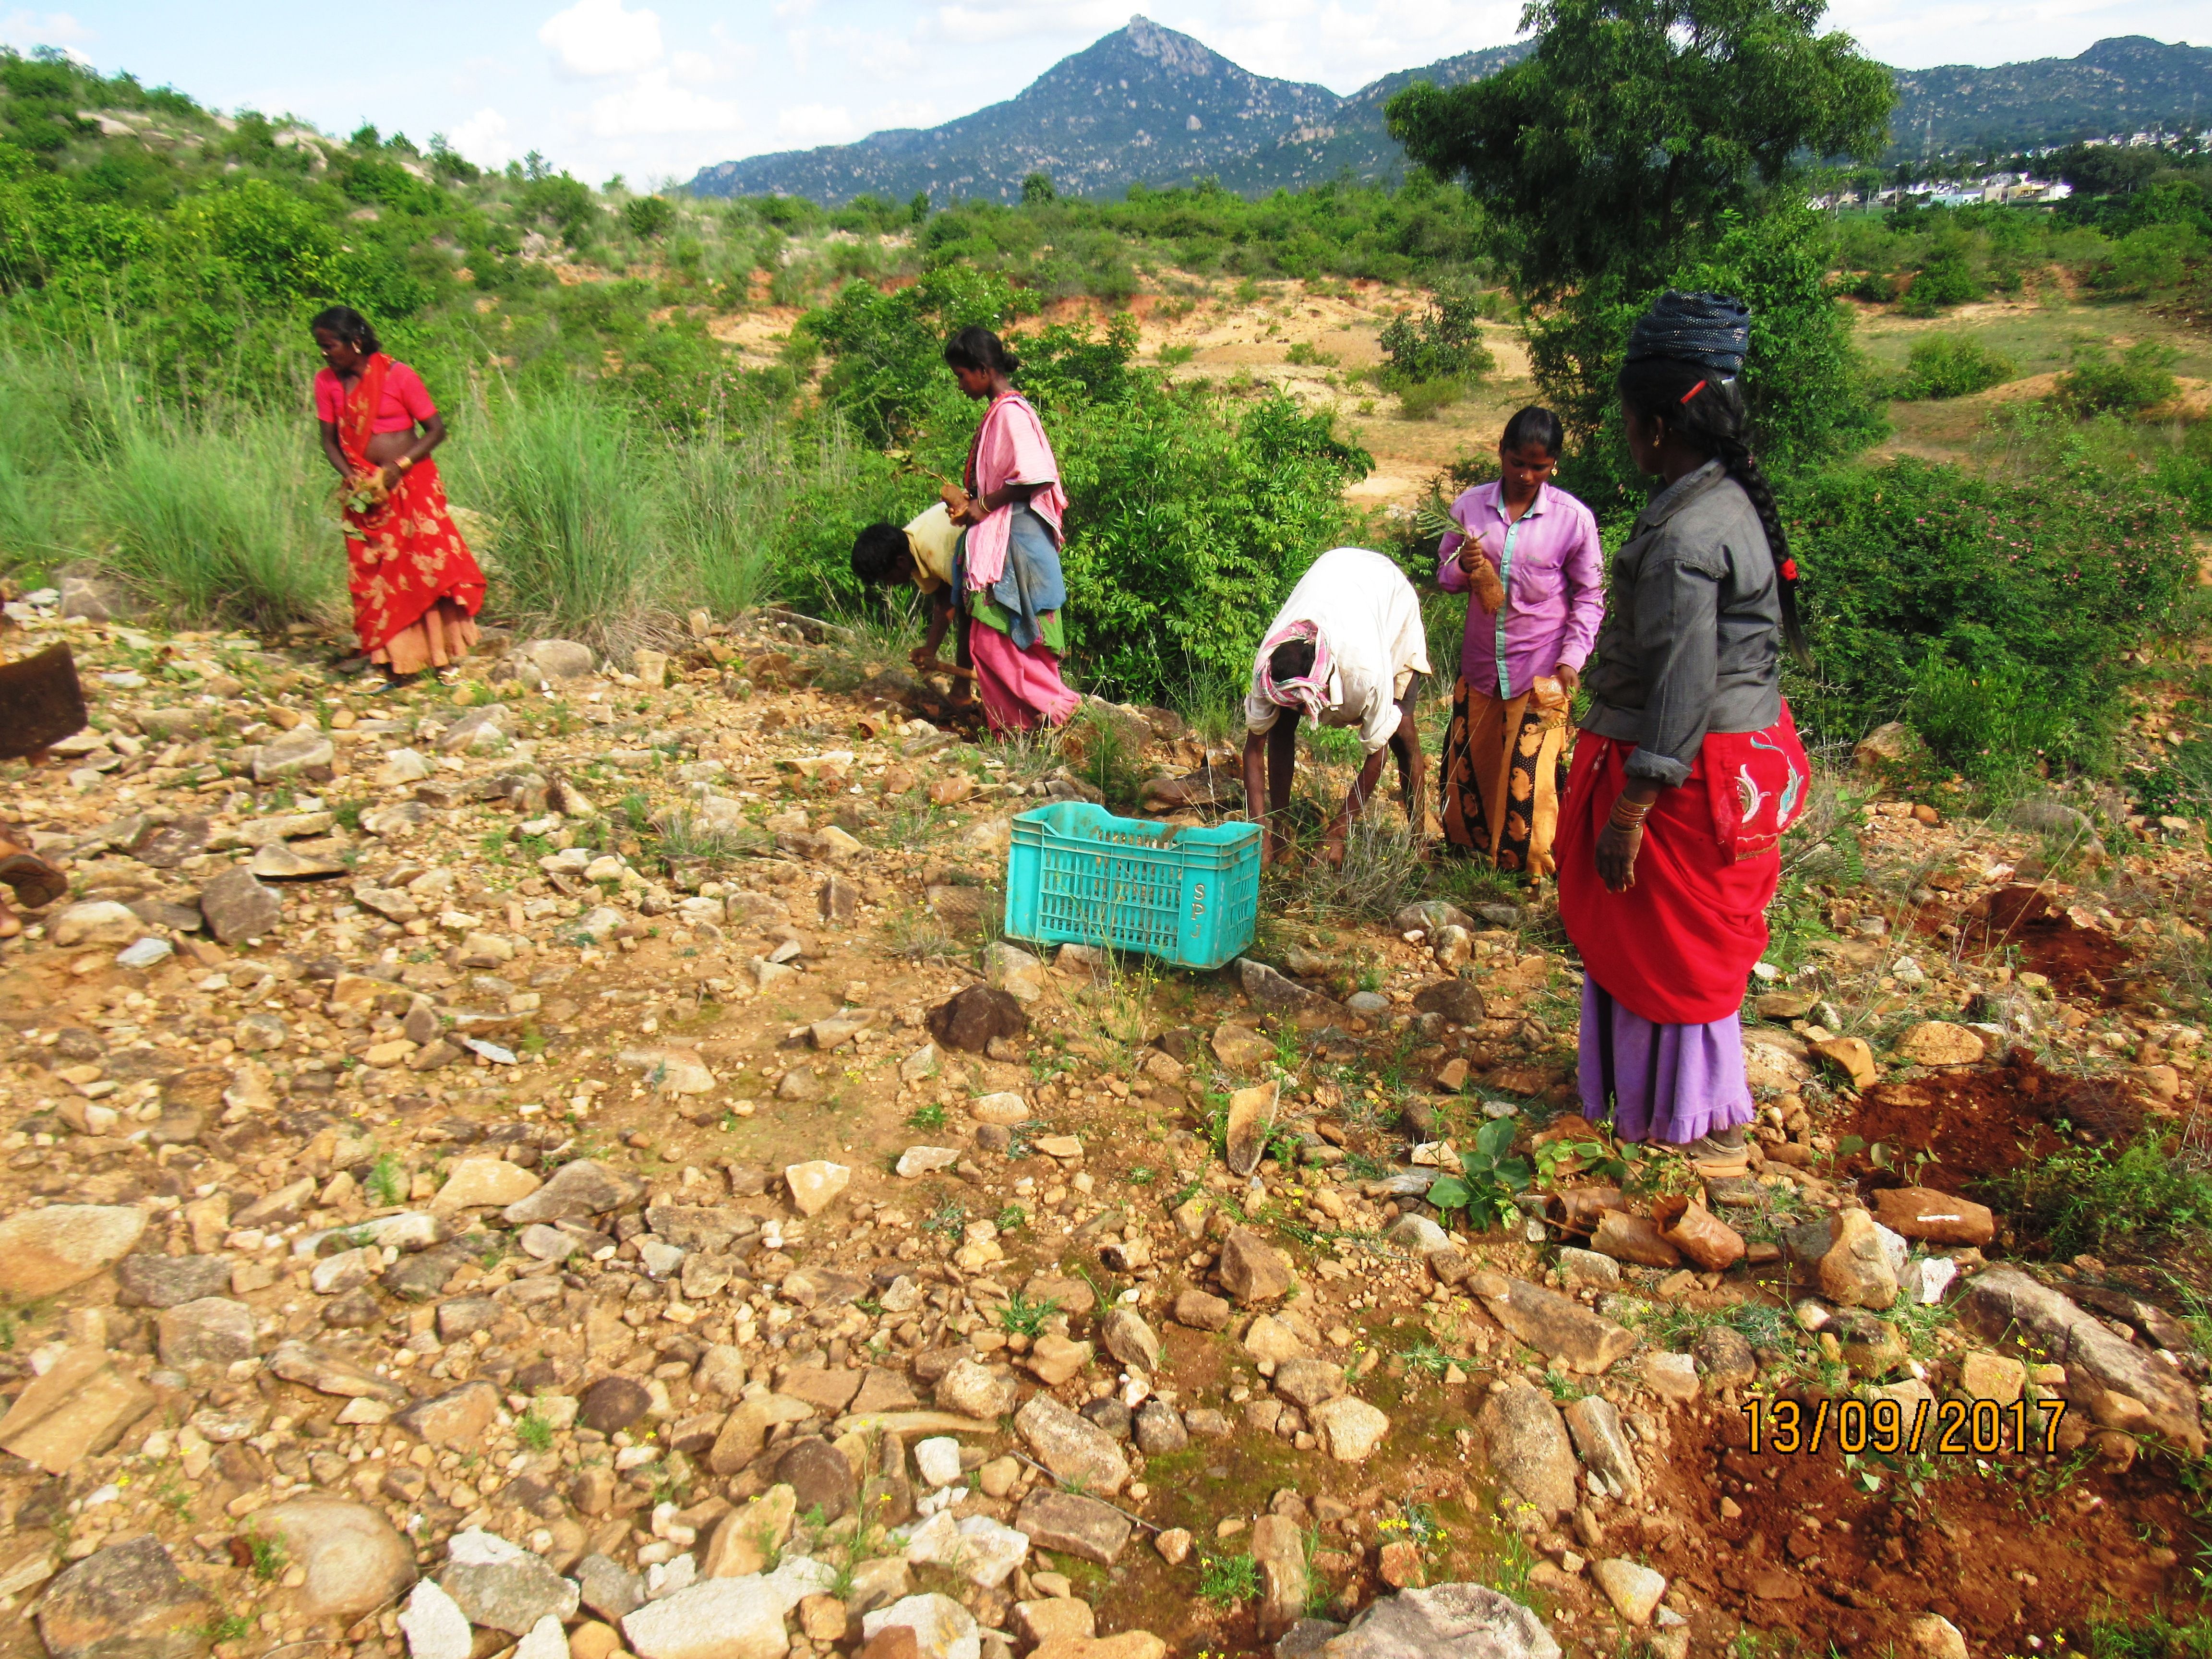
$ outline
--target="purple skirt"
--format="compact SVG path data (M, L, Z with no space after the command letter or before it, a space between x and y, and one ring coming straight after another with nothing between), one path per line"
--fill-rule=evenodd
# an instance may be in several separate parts
M1600 1123L1611 1108L1615 1133L1624 1141L1685 1144L1704 1135L1751 1122L1755 1114L1747 1079L1739 1013L1702 1025L1654 1024L1632 1012L1586 975L1579 1039L1579 1090L1585 1118Z

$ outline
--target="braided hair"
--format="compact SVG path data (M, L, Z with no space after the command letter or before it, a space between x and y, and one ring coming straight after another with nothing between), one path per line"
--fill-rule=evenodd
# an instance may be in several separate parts
M1741 380L1691 362L1661 356L1642 356L1623 365L1617 384L1626 405L1643 419L1660 423L1685 444L1717 459L1749 498L1769 542L1775 566L1784 635L1790 651L1802 663L1809 663L1810 654L1800 622L1796 596L1798 573L1772 488L1747 441L1745 407Z

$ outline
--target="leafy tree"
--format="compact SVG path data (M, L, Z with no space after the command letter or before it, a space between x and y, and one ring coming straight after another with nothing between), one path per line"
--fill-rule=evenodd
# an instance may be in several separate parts
M1750 216L1798 192L1803 155L1878 155L1894 97L1889 74L1842 33L1815 34L1820 0L1534 0L1522 21L1539 31L1534 52L1495 77L1449 89L1417 82L1389 100L1386 118L1412 159L1442 177L1460 179L1488 216L1487 246L1511 270L1522 301L1548 313L1534 327L1532 357L1545 392L1585 442L1601 423L1626 321L1652 294L1711 260L1723 241L1743 241ZM1793 292L1792 308L1814 296ZM1807 272L1817 294L1821 272Z
M1056 200L1056 191L1049 175L1041 171L1031 173L1024 178L1021 186L1021 201L1024 206L1033 206Z
M1420 82L1394 96L1386 110L1390 129L1413 160L1443 177L1460 177L1492 216L1526 299L1550 301L1604 275L1629 288L1651 287L1696 257L1719 231L1724 214L1749 208L1759 190L1792 179L1802 153L1871 158L1880 151L1894 97L1888 72L1842 33L1814 35L1820 0L1537 0L1524 9L1522 26L1540 31L1534 52L1494 77L1445 90Z
M2152 151L2108 145L2075 144L2062 151L2057 160L2057 176L2081 194L2093 197L2128 195L2145 185L2160 167L2160 158Z

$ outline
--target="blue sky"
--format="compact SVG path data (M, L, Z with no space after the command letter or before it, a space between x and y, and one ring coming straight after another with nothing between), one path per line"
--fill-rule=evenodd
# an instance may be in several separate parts
M1053 63L1126 21L1131 0L954 0L954 3L887 3L885 0L757 0L719 5L689 0L388 0L368 9L318 15L263 0L228 0L222 6L163 0L76 0L64 9L14 8L0 0L0 45L64 46L106 70L131 70L151 85L167 82L216 108L294 113L340 134L367 120L421 142L440 131L473 159L495 166L533 149L595 184L618 172L635 184L686 179L702 165L756 153L848 140L884 126L927 125L1010 96ZM1148 13L1257 72L1352 90L1382 74L1513 38L1520 0L1147 0ZM2109 33L2206 40L2203 0L1839 0L1827 18L1884 60L1907 68L2073 54Z

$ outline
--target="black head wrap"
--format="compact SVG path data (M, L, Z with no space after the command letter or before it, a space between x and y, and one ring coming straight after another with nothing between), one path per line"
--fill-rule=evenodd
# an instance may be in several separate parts
M1748 349L1749 308L1731 296L1705 292L1685 293L1669 289L1632 327L1626 362L1658 358L1688 363L1729 378L1740 373Z

